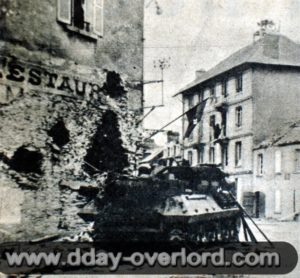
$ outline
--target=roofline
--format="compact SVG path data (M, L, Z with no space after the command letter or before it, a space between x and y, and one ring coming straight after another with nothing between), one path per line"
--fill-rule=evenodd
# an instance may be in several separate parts
M289 125L288 130L287 130L279 135L277 137L273 142L267 143L264 141L260 142L262 143L257 144L253 147L253 151L262 149L266 149L272 147L279 147L291 145L295 145L300 144L300 142L298 139L294 139L288 142L278 143L281 139L285 136L293 129L297 127L299 127L300 121L298 120L290 124Z
M256 151L264 149L275 148L283 147L287 146L300 145L300 141L299 140L295 140L293 141L288 142L277 144L277 143L265 145L261 145L259 146L253 147L253 151Z
M300 68L300 65L296 65L280 64L263 63L257 62L246 62L239 65L233 67L225 71L206 79L202 81L185 89L181 89L180 91L173 95L173 97L175 97L181 94L185 94L186 93L190 90L198 86L208 82L215 78L219 78L218 77L228 73L229 72L247 65L250 67L253 65L260 66L275 67L294 68Z

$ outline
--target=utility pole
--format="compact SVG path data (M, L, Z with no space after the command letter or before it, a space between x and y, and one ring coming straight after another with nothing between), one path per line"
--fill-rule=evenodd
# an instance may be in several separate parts
M170 67L170 57L166 58L162 58L154 61L154 68L159 68L161 71L161 82L162 100L162 107L164 104L164 70Z

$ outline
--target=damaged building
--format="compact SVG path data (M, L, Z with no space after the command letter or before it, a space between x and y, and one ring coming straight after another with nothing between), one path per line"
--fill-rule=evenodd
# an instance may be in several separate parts
M84 225L83 220L77 216L77 211L87 203L86 197L80 195L80 189L86 187L98 187L109 173L117 173L130 174L135 168L136 143L141 139L141 133L138 123L143 111L143 93L142 89L143 69L143 0L111 0L107 1L99 0L58 0L25 1L5 0L1 2L0 19L0 118L0 196L1 202L0 217L1 237L28 239L56 233L69 233Z

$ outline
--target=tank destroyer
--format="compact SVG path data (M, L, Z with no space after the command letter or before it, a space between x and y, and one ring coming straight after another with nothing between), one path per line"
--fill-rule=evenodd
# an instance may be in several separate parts
M206 165L199 167L181 166L169 167L165 166L157 167L150 177L120 178L111 180L105 189L99 205L100 209L95 221L95 232L94 236L96 241L143 242L184 242L197 243L211 242L238 241L239 228L242 212L234 197L234 186L227 182L225 173L215 166L211 165Z

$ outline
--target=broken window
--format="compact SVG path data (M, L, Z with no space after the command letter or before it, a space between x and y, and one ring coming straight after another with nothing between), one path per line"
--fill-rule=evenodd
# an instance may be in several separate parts
M53 141L58 147L62 147L66 145L70 140L70 135L69 131L66 127L64 121L60 120L48 131L48 135L52 137Z
M9 162L10 167L14 170L18 172L29 173L35 173L40 174L42 173L41 166L42 168L43 156L40 152L32 150L30 150L23 146L19 148L18 148Z
M103 116L101 124L97 128L97 130L91 142L91 146L88 150L85 159L84 170L91 175L101 172L114 172L121 173L129 164L127 155L126 151L122 145L121 133L119 127L117 116L113 111L106 111Z

